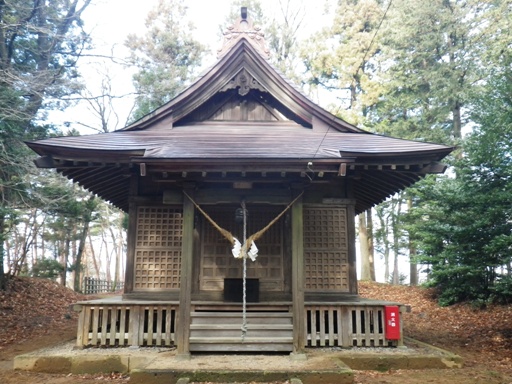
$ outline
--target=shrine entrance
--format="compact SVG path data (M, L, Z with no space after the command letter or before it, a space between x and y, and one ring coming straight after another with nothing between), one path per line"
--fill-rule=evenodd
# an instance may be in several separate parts
M273 225L255 242L258 249L258 255L254 262L248 258L246 262L247 267L246 275L248 302L291 300L291 258L289 248L289 237L286 230L289 226L289 217L285 214ZM239 289L242 283L243 275L243 261L232 256L232 246L211 223L199 214L197 218L199 231L200 247L197 275L198 287L198 293L203 297L208 297L230 302L241 302L241 293ZM243 224L240 219L240 205L220 205L205 208L205 212L221 227L229 231L238 239L242 239ZM285 209L281 206L257 204L248 204L247 209L247 236L256 232L264 227Z

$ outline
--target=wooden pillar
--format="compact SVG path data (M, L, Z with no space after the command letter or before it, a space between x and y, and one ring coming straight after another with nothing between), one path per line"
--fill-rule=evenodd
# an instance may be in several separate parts
M347 238L348 254L348 266L349 288L349 292L352 294L358 294L357 276L356 255L356 242L355 219L355 202L347 205L347 232L348 240Z
M305 284L304 269L304 255L303 232L303 202L301 197L291 208L292 224L292 292L293 318L293 354L304 354L305 350L305 342L304 337L305 333L304 302L304 288Z
M186 358L190 357L189 343L190 327L191 304L192 282L193 260L194 224L194 206L190 199L183 195L183 234L182 241L181 264L179 303L178 315L177 342L177 357ZM193 196L193 188L188 187L184 190L191 196Z
M130 187L129 218L127 237L127 257L125 271L125 277L124 294L132 293L134 289L134 284L135 272L134 268L136 242L137 222L137 205L133 200L138 194L138 174L132 174L131 178Z

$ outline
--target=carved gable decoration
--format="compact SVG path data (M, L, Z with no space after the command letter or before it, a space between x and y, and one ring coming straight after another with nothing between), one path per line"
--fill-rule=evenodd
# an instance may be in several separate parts
M220 91L226 91L230 89L238 89L239 95L244 96L248 94L251 89L255 89L259 90L263 92L268 92L244 67L240 72L225 85Z
M241 18L231 26L224 32L224 40L222 48L218 52L217 57L220 59L241 39L245 37L259 52L264 58L268 59L270 56L270 52L266 45L264 34L259 27L253 25L253 21L247 18L247 8L242 6Z

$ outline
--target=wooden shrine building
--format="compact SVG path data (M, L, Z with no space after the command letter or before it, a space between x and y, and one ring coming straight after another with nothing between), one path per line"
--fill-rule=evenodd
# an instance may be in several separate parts
M55 168L58 172L129 214L128 242L124 293L122 297L79 303L78 345L177 345L178 353L186 356L192 351L288 351L300 353L308 346L379 346L400 345L401 339L386 336L384 309L389 303L358 298L354 217L428 174L443 172L445 167L438 162L453 150L448 146L397 139L368 133L330 114L307 98L269 63L263 36L244 15L227 33L218 61L178 96L149 115L123 129L114 132L76 137L59 137L26 143L40 156L35 163L42 168ZM243 256L253 242L258 247L256 261Z

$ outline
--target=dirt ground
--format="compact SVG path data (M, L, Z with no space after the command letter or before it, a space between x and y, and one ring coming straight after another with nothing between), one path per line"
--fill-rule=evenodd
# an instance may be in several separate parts
M413 309L411 313L405 315L405 335L445 349L464 357L465 368L457 369L402 370L394 370L386 372L364 371L355 371L355 383L375 384L391 383L402 384L439 383L443 384L460 383L512 384L512 306L480 309L464 306L445 308L438 308L428 292L419 288L401 287L392 287L388 285L363 283L360 287L362 296L390 300L391 296L397 301L411 305ZM57 293L49 296L39 294L53 310L43 315L30 309L39 305L34 297L27 297L26 292L18 288L14 294L0 293L0 384L40 384L44 383L61 384L84 383L129 383L129 376L120 374L100 375L60 375L35 373L12 370L12 363L15 356L75 339L76 329L76 315L69 312L69 304L82 298L76 294L68 292L59 299ZM35 286L35 290L39 292L46 286ZM52 297L56 302L47 303ZM19 309L19 316L14 314Z
M355 383L381 384L385 383L408 384L439 383L446 384L451 383L456 384L465 383L512 384L512 365L506 366L497 359L493 363L479 353L466 349L457 349L452 351L464 357L465 367L461 369L400 370L385 372L363 371L355 371ZM76 375L46 374L12 370L12 362L15 356L63 342L75 338L75 321L71 320L66 326L60 329L17 344L12 344L2 349L0 356L0 384L38 384L109 383L129 383L129 376L120 374L102 375Z

